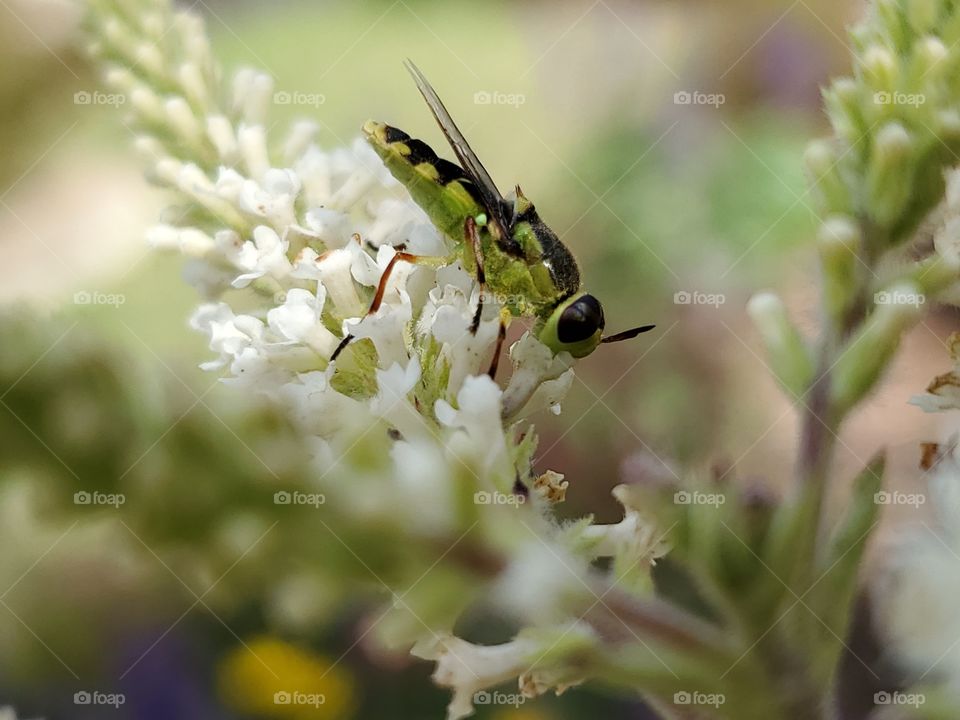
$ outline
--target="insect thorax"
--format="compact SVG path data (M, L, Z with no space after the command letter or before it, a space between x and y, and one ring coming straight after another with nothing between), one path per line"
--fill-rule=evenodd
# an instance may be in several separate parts
M580 275L577 263L569 249L564 245L553 231L540 218L533 206L525 202L526 207L516 218L512 234L524 245L534 243L538 250L538 257L535 263L545 268L547 277L540 280L541 284L548 280L552 290L549 294L558 299L568 297L580 290Z

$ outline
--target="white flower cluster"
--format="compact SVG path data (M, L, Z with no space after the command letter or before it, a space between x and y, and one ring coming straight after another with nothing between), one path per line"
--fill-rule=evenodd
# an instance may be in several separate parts
M877 608L877 628L887 640L896 658L913 679L930 684L940 680L955 699L960 691L960 618L956 608L956 599L960 590L960 453L955 435L949 442L931 449L933 455L927 477L928 503L935 512L934 519L903 530L888 540L881 555L880 571L873 585Z
M200 305L190 323L206 335L217 358L203 365L208 369L226 371L231 382L289 401L294 413L312 433L324 438L353 423L344 422L344 413L368 413L393 423L404 437L422 435L428 424L410 421L416 414L434 418L450 428L468 425L470 416L497 413L489 427L500 429L499 387L485 378L500 321L488 313L475 335L468 332L478 294L478 284L454 262L439 270L400 262L392 272L378 312L366 315L370 300L398 245L418 255L443 256L450 254L441 236L362 140L351 147L327 153L310 144L290 169L268 168L259 179L241 177L236 170L221 167L215 180L207 181L197 165L185 164L178 169L178 187L201 188L218 202L227 202L253 226L246 239L233 228L220 229L212 237L194 227L159 226L149 234L153 245L186 249L197 260L191 279L208 292L227 280L234 289L254 288L258 293L254 309L246 296L244 313L225 300ZM508 414L514 419L561 400L572 379L568 359L556 359L529 334L513 353L519 368L506 392ZM342 338L349 333L356 339L334 364L329 361ZM484 448L505 444L502 438L485 438ZM526 407L539 389L539 402ZM415 412L397 412L403 403ZM426 399L434 401L428 406L413 407Z
M218 102L218 73L199 20L189 13L173 14L163 0L140 0L146 11L120 16L103 0L95 49L108 65L107 80L130 99L140 152L148 158L151 177L176 193L179 202L148 235L153 247L181 251L188 259L187 278L206 300L194 312L190 325L207 337L214 357L202 367L225 374L225 381L279 401L314 444L319 480L329 506L358 526L396 532L403 540L458 541L472 531L475 544L500 562L499 577L488 586L495 604L528 626L571 622L567 601L585 608L589 561L601 554L626 554L625 564L647 567L663 549L632 509L623 523L564 532L542 512L549 503L562 501L566 485L559 473L530 474L536 435L519 424L536 411L558 409L573 380L572 357L555 354L528 332L509 349L513 369L504 387L487 375L499 330L499 308L488 306L475 334L469 330L479 298L479 283L458 264L451 247L364 141L330 151L314 144L315 127L303 122L294 125L280 152L272 152L265 123L274 88L269 76L247 69L237 74L229 98ZM412 573L418 593L433 597L425 608L399 598L381 623L383 641L417 646L419 655L439 660L437 681L456 689L449 718L469 715L471 692L518 675L525 694L532 695L582 679L559 668L530 668L529 662L560 642L595 643L596 636L580 622L576 634L563 624L556 635L519 639L497 650L477 648L470 656L513 659L478 672L447 672L453 650L466 652L467 644L446 635L469 588L450 589L433 559ZM396 262L376 313L367 313L382 278L398 251L450 260L437 266ZM347 334L355 338L333 362L331 358ZM572 554L584 545L593 548L581 558ZM437 597L448 598L450 608L438 606Z
M108 81L129 97L142 132L136 145L149 159L151 176L186 199L186 208L170 208L175 221L156 226L148 235L156 248L177 249L190 258L186 278L211 301L198 307L190 324L207 336L217 357L203 367L226 372L231 382L283 399L313 435L326 439L345 426L344 413L364 414L399 422L406 416L402 436L424 431L408 420L415 414L449 427L500 402L501 389L482 377L490 362L498 328L496 308L490 306L475 335L468 328L479 297L478 285L456 262L450 246L363 140L329 152L314 145L315 126L304 121L293 126L280 153L272 153L264 123L274 91L270 76L251 70L238 72L224 110L217 102L214 65L202 29L193 15L174 15L183 62L171 67L148 43L138 47L128 39L139 33L149 40L163 23L147 13L132 33L115 17L106 21L99 50L107 59L130 54L180 91L163 96L119 62L107 72ZM516 369L499 414L514 420L559 403L573 379L569 358L556 358L529 334L513 351ZM366 315L374 292L398 247L415 255L451 258L441 270L398 262L376 314ZM357 338L333 364L329 359L347 333ZM416 405L414 414L397 412L402 404Z
M215 357L203 367L226 373L226 382L269 395L285 403L301 427L315 438L319 472L326 477L374 426L394 432L387 470L322 487L344 513L384 525L398 523L406 533L437 537L458 535L454 478L464 467L475 491L511 496L515 479L530 470L519 466L513 425L536 410L558 407L572 381L571 358L557 357L529 333L512 347L513 371L505 390L486 375L500 324L495 307L485 315L475 335L469 330L480 287L455 261L439 270L400 262L393 271L377 313L366 315L371 298L398 245L417 255L449 255L448 245L364 141L358 140L349 148L328 152L307 144L289 168L265 168L253 178L222 166L211 179L195 164L161 160L155 170L212 207L227 205L251 227L245 236L239 223L208 233L196 227L157 226L149 235L154 246L181 249L194 259L189 277L204 294L243 289L237 300L204 302L194 313L190 325L206 335ZM450 708L450 718L467 716L470 696L460 687ZM329 359L348 332L356 339L333 363ZM522 673L527 666L511 666L495 674L496 682ZM487 508L491 527L511 508ZM256 140L255 156L267 155L262 132L251 133ZM535 613L546 604L541 597L521 607ZM269 87L262 76L244 91ZM528 585L524 577L508 582L504 585ZM218 132L227 132L226 123L217 122Z

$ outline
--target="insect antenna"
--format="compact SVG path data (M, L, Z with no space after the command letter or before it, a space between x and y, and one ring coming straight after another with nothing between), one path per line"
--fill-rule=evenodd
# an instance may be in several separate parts
M635 328L613 335L604 337L601 339L601 343L613 343L628 340L634 338L643 333L653 330L657 326L653 325L646 325Z

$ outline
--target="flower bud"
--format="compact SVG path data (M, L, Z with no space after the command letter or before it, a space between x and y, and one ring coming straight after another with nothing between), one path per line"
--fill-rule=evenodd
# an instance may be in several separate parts
M914 144L909 133L903 125L897 122L890 122L883 126L875 137L873 151L867 175L867 203L870 214L877 224L886 228L895 224L903 212L911 197L914 162L912 155Z
M186 100L182 97L174 96L164 101L164 114L172 130L177 133L186 144L195 145L200 141L202 133L197 117L195 116Z
M942 74L947 65L948 49L939 38L931 36L920 40L915 47L912 73L915 77L918 87L923 87L922 83L928 86L932 84L931 80L938 79L937 75Z
M262 124L267 115L268 110L273 94L273 79L267 74L244 68L236 73L233 84L233 101L235 110L242 115L246 123L251 125Z
M138 84L129 94L130 101L133 108L137 115L150 122L163 122L164 112L163 104L160 98L153 90L142 84Z
M171 225L165 224L159 224L151 227L147 233L147 241L150 246L157 249L166 250L174 250L179 249L179 229Z
M791 395L798 397L804 393L813 376L813 362L804 341L799 332L789 319L783 302L773 293L763 292L754 296L748 304L747 310L764 341L772 371L783 386Z
M960 142L960 112L954 109L945 109L936 113L935 130L942 141L949 144Z
M126 27L118 18L112 17L105 21L102 27L102 32L104 37L110 44L125 50L130 50L129 39L130 36Z
M266 133L264 127L259 125L241 125L238 132L239 147L250 177L258 180L264 176L270 167L269 153L267 148Z
M851 144L856 144L869 129L864 119L862 95L860 86L851 78L838 78L824 93L824 99L831 121L837 134L843 137Z
M314 140L319 128L315 122L308 120L301 120L294 123L291 128L284 143L283 150L283 155L288 163L292 163L304 154L309 146Z
M177 69L177 79L186 97L192 102L202 107L206 107L209 103L208 89L201 70L195 63L184 63Z
M212 55L208 37L207 37L203 18L199 16L186 11L176 12L174 18L174 25L181 41L186 59L196 65L205 73L211 72L215 65Z
M134 142L134 148L140 156L152 164L158 163L162 159L169 157L168 153L161 142L155 138L150 136L141 135L137 137Z
M842 317L853 298L856 286L856 274L857 258L862 240L859 227L852 217L841 215L834 215L827 218L822 225L818 234L818 245L823 269L825 304L830 317L837 319Z
M850 208L849 194L839 172L840 156L832 143L826 140L816 140L808 144L804 157L805 162L811 183L819 195L822 206L826 212L833 212L844 213Z
M924 297L919 288L913 283L903 282L875 294L875 309L858 333L851 338L843 349L833 371L832 393L835 406L841 414L848 411L871 390L897 349L901 335L920 315Z
M165 59L159 48L155 44L147 43L142 43L136 46L134 53L134 61L136 65L145 70L150 74L154 76L161 77L165 75Z
M895 56L887 48L874 44L865 51L862 61L862 67L866 81L873 90L892 92L898 87L899 69Z
M153 171L157 179L163 183L172 186L177 186L180 175L184 166L182 162L174 158L165 156L156 162L154 166Z
M207 136L213 144L223 164L227 165L232 164L236 157L238 145L232 124L224 115L212 115L207 117Z
M127 93L135 86L136 78L132 72L126 68L114 66L108 69L104 76L105 82L113 88L123 93Z

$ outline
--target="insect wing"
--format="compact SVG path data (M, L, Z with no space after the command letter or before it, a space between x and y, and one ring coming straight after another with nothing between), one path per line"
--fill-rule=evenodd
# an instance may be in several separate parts
M491 216L490 220L504 238L508 236L507 231L511 224L509 217L512 213L510 205L502 196L491 177L473 151L433 88L420 71L411 61L407 60L405 64L415 81L428 106L466 173L475 184L486 207Z

